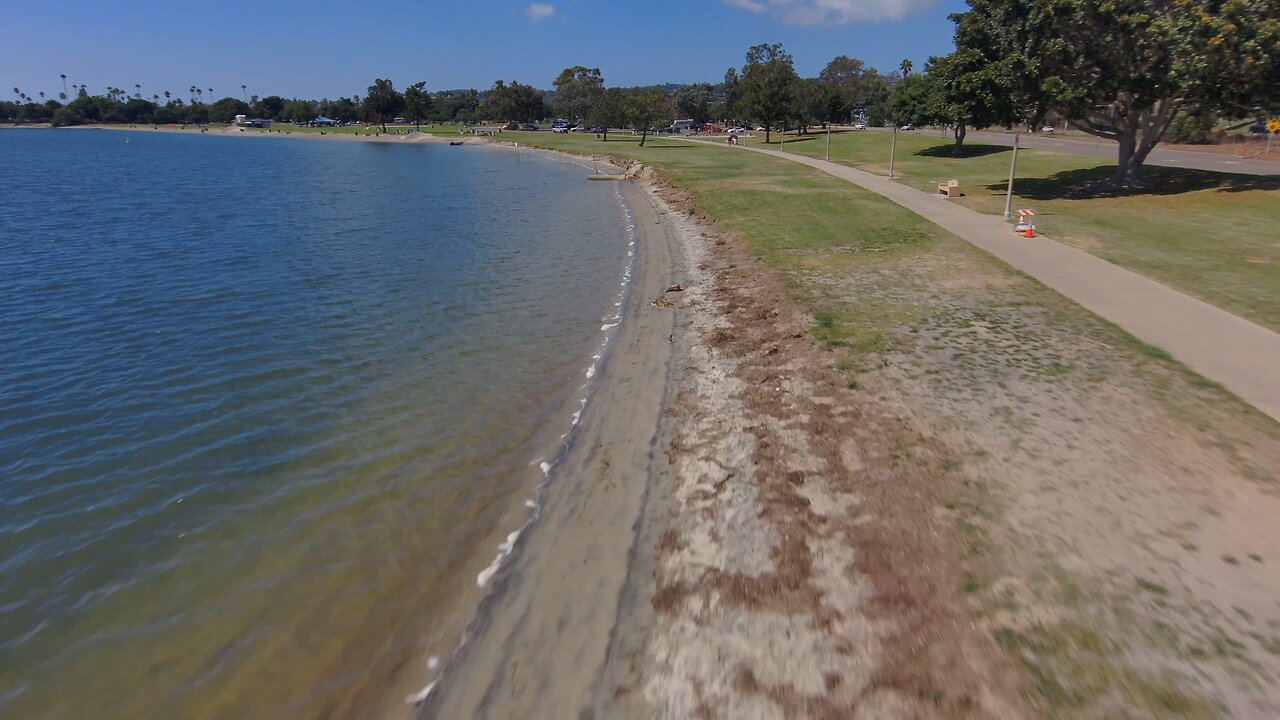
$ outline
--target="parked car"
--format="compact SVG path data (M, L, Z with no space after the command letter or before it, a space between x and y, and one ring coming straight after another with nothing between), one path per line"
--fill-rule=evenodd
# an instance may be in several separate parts
M908 123L900 127L900 130L907 131L913 131L917 128L912 124Z
M606 128L602 126L596 126L591 128L586 132L595 133L602 133L606 132Z
M859 122L861 123L858 123L853 126L855 130L865 130L868 126L864 123Z
M1041 132L1044 134L1053 134L1055 131L1053 126L1047 126L1042 127Z
M553 133L568 133L571 129L565 125L554 125L552 128Z
M534 131L538 130L538 126L532 123L524 123L520 125L520 130L525 131Z

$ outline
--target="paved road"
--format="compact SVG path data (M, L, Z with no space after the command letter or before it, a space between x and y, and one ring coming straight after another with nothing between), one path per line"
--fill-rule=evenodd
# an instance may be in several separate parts
M1280 162L1243 158L1215 153L1157 148L1150 153L1147 163L1152 165L1254 175L1269 175L1280 176ZM1116 144L1111 141L1093 138L1048 136L1042 135L1021 135L1020 146L1054 151L1073 155L1096 156L1102 161L1114 162L1116 154ZM1008 146L1013 145L1013 135L1001 132L971 131L966 135L966 143L971 141ZM917 132L927 135L935 131L921 130Z
M1279 422L1280 416L1280 334L1083 251L1042 236L1031 239L1015 236L1009 223L996 216L985 215L946 200L942 195L925 193L884 177L820 159L747 146L732 148L722 143L707 143L732 151L758 152L807 165L877 193L935 223L1029 275L1147 343L1162 348L1206 378L1216 382Z

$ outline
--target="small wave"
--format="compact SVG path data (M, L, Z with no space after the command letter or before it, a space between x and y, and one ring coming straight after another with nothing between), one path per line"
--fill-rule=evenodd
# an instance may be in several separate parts
M436 682L432 681L419 691L406 697L405 702L410 705L416 705L425 701L434 689Z
M500 568L503 560L512 552L521 532L519 529L509 534L505 542L501 543L498 547L499 552L492 563L481 572L477 577L477 586L483 589Z

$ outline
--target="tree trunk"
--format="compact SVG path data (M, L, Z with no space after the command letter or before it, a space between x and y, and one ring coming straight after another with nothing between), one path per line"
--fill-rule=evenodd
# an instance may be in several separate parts
M1135 167L1133 162L1137 145L1137 129L1135 125L1123 129L1117 138L1118 146L1117 167L1110 181L1110 185L1119 188L1127 186L1133 177L1140 175L1141 169L1140 161Z
M962 157L962 152L963 142L967 133L967 128L965 124L961 122L956 124L954 136L954 140L953 157Z
M771 123L767 122L765 123L766 131L766 143L767 145L770 141Z
M1115 140L1118 144L1116 172L1103 184L1111 188L1135 187L1140 188L1150 187L1150 183L1142 175L1143 166L1150 152L1164 135L1180 102L1177 98L1162 99L1145 108L1138 109L1130 106L1131 96L1121 95L1113 106L1117 109L1111 117L1095 120L1073 121L1073 125L1082 130L1099 137Z
M603 137L603 141L607 142L608 128L604 126Z
M647 138L647 128L643 130L642 131L642 139L639 147L643 147Z

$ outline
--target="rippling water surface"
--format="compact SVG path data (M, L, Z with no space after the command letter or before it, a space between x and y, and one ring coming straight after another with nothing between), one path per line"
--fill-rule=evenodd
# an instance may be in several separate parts
M569 163L481 148L137 133L66 131L0 131L0 163L12 171L0 197L0 716L19 718L234 717L275 718L344 716L385 699L386 679L438 652L453 600L474 583L476 557L492 558L491 538L518 527L539 472L530 462L553 452L615 303L628 258L625 213L613 184L586 182L587 170Z

